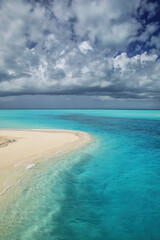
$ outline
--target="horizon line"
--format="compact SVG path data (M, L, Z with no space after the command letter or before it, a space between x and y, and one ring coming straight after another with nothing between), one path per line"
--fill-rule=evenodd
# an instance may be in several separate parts
M134 108L0 108L0 110L160 110L160 108L148 109L150 108L138 108L140 109Z

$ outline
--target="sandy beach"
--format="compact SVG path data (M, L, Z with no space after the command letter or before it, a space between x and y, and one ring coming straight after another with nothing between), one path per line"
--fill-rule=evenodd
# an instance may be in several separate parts
M56 130L49 130L51 129L43 130L12 130L0 129L0 170L1 174L0 185L0 194L2 195L5 191L9 189L11 182L16 180L15 176L12 178L9 176L13 169L19 169L17 168L28 169L34 167L37 162L47 158L51 156L57 156L61 154L67 153L73 150L81 147L90 142L91 138L87 133L83 132L76 131Z

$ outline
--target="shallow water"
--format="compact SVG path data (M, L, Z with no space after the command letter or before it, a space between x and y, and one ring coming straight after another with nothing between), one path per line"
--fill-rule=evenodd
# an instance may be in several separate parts
M60 160L55 163L51 159L29 170L28 181L25 180L20 186L21 192L18 197L1 216L1 226L6 229L3 240L28 240L32 239L37 240L66 240L70 239L77 240L85 239L104 240L160 240L160 162L160 110L107 110L0 110L0 128L58 128L78 130L83 130L93 135L93 144Z

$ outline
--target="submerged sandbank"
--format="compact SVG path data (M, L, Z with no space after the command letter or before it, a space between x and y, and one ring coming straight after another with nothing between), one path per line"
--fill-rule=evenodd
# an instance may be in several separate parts
M71 151L81 147L85 145L91 141L90 135L84 132L77 131L57 130L46 129L44 130L40 129L20 130L12 130L0 129L0 170L1 174L0 185L0 194L3 194L7 189L8 191L10 184L17 179L16 175L11 178L12 169L13 170L21 168L24 169L29 169L35 166L36 163L51 156L55 156L63 153L67 153Z

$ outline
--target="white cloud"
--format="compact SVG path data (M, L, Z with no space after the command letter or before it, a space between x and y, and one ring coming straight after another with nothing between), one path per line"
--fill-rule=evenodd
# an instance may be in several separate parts
M156 54L154 54L148 55L147 52L141 53L143 54L138 54L130 58L129 58L125 52L122 53L113 59L112 58L114 68L120 68L122 72L123 71L127 71L127 68L132 66L132 69L134 65L139 65L139 64L143 65L148 63L146 62L155 62L158 57Z
M108 96L100 96L97 98L103 101L107 101L113 99L112 97Z
M82 54L87 54L88 51L93 51L93 49L89 43L88 41L83 41L83 42L78 45L80 46L78 46Z
M75 31L80 37L84 37L88 35L90 42L94 43L96 39L101 42L101 43L105 48L107 47L120 48L124 46L129 43L131 37L135 35L140 27L139 22L135 20L132 16L136 11L139 5L140 1L138 0L133 1L115 0L109 1L111 0L98 0L100 1L95 0L91 1L87 0L80 1L76 0L73 3L73 8L75 13L77 17L77 21L75 25ZM125 13L124 11L125 8Z

